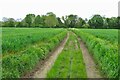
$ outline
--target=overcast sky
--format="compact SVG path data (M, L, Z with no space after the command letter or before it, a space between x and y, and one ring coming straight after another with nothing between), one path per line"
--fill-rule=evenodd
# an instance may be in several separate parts
M10 18L9 17L17 19L18 18L22 18L22 19L24 18L26 14L31 13L38 15L45 14L48 12L52 12L56 14L56 16L60 16L59 17L70 14L75 14L83 18L89 18L93 15L95 14L99 14L103 16L104 14L107 17L118 16L118 1L120 0L0 0L0 19L1 21L2 17L6 17Z

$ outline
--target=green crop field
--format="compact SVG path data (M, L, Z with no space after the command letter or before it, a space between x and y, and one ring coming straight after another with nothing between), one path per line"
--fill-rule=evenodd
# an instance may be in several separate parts
M3 78L8 77L18 77L22 76L25 72L32 69L36 65L39 60L45 58L48 53L56 46L57 46L66 35L66 30L60 29L29 29L25 28L21 29L17 28L18 29L9 29L3 28L2 33L2 50L3 48L2 69L3 73L2 74Z
M97 30L93 29L83 29L80 31L85 32L86 32L93 35L98 38L100 38L106 41L110 41L109 42L114 44L114 43L118 44L118 30L116 29L107 29L109 30L105 29L95 29Z
M48 78L87 78L86 70L85 69L85 65L83 60L82 53L80 48L79 43L76 36L71 33L70 32L70 37L67 43L66 44L65 48L64 49L60 55L59 56L51 70L48 72Z
M2 33L2 40L3 38L2 43L2 47L3 53L13 53L17 52L23 48L24 49L30 45L31 45L41 42L46 42L53 37L62 32L64 32L64 30L62 29L40 29L34 28L36 29L32 28L33 29L25 28L20 29L22 28L14 28L16 29L12 28L13 29L9 28L3 28L2 31L3 35Z
M120 26L120 15L117 15L117 11L116 8L120 9L120 1L116 0L76 0L19 0L2 0L0 6L1 10L0 13L2 14L0 17L0 80L10 80L19 79L24 80L31 79L36 80L43 79L53 79L57 80L58 79L66 79L91 80L97 79L104 80L120 80L120 60L119 62L120 56L120 43L119 45L120 39L120 30L119 32Z
M118 75L118 67L119 69L118 64L118 30L91 30L93 29L89 30L76 30L78 29L74 30L74 31L86 44L90 52L91 50L92 54L94 57L96 61L100 66L103 74L107 76L112 78L113 77L117 77Z
M63 49L57 58L49 71L47 71L46 77L49 78L90 78L87 75L86 66L83 58L82 51L83 51L80 46L78 39L79 37L83 41L87 48L95 63L99 66L98 69L103 77L108 78L117 78L118 76L118 70L120 69L118 65L118 30L116 29L74 29L56 28L2 28L2 31L0 29L0 34L3 33L0 36L1 41L2 39L2 45L1 43L2 49L2 78L19 78L23 76L27 73L34 69L37 64L42 60L46 60L47 59L50 52L55 51L56 48L61 44L64 39L68 36L68 39Z

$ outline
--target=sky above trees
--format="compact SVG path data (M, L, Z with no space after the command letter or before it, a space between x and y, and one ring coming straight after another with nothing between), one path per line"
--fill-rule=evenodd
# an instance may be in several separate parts
M30 13L37 14L41 14L39 15L46 14L48 12L53 12L57 15L56 16L60 17L71 14L75 14L83 18L91 18L91 16L95 14L99 14L103 16L105 15L107 17L114 17L112 16L117 17L118 15L118 1L120 0L0 0L0 20L2 20L2 17L9 17L7 18L11 17L17 19L17 18L21 18L23 19L26 15L26 14Z

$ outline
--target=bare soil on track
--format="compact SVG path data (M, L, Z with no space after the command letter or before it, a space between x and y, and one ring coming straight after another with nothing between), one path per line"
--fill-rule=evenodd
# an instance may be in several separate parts
M50 70L58 56L62 51L69 37L69 33L67 33L67 35L65 39L61 42L59 46L55 48L52 52L48 53L51 55L47 55L49 56L45 58L47 59L42 60L36 65L35 69L34 69L30 72L24 75L22 78L46 78L47 72Z
M80 42L80 47L82 51L83 58L86 66L87 77L90 78L102 78L102 77L98 69L97 70L97 66L94 61L88 50L83 41L79 38L78 37L78 41Z
M46 78L47 74L48 71L50 70L54 63L57 58L64 48L65 45L69 37L69 31L65 39L61 42L59 46L57 47L51 52L49 54L46 58L46 59L40 61L32 71L24 75L22 78ZM80 46L82 53L84 62L86 67L87 77L88 78L103 78L100 73L98 69L97 70L97 66L94 61L94 60L90 54L84 42L79 38L78 37L79 44L80 42ZM72 41L70 45L75 45L75 50L79 48L78 47L77 42L76 44L72 44ZM73 33L76 37L77 35Z

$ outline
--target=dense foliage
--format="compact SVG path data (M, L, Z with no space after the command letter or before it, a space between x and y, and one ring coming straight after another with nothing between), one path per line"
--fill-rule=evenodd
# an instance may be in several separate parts
M113 44L116 43L118 42L117 34L116 34L118 30L110 30L111 34L109 34L109 30L103 30L105 31L99 30L94 30L96 31L92 30L88 31L89 30L74 30L74 31L86 44L89 50L89 52L90 50L94 58L100 67L102 71L101 72L109 78L117 78L118 76L118 72L119 68L118 63L118 44ZM101 32L105 33L107 34L102 35Z
M37 15L37 16L34 14L27 14L25 18L23 19L18 19L16 20L12 18L9 18L3 17L3 21L0 22L1 26L4 27L34 27L47 28L45 27L50 28L62 28L60 27L65 28L87 28L104 29L102 28L106 29L110 28L111 29L118 29L120 28L119 24L120 26L120 17L115 17L107 18L97 14L93 15L88 21L87 17L85 20L80 17L76 15L71 14L66 16L62 16L62 18L56 17L56 15L54 13L50 12L45 15Z

